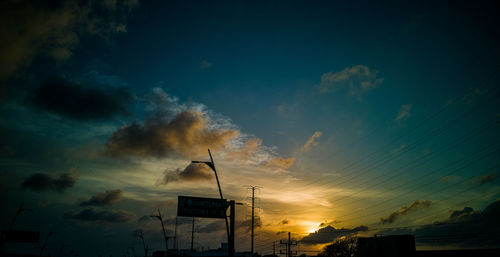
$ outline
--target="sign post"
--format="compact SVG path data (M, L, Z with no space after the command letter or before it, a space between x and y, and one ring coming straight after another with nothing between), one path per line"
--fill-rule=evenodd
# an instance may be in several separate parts
M226 199L208 198L195 197L185 196L178 196L178 203L177 216L190 217L214 218L223 219L227 219L227 208L230 207L230 221L228 243L228 253L229 257L233 257L235 252L234 244L235 218L235 200L227 201Z

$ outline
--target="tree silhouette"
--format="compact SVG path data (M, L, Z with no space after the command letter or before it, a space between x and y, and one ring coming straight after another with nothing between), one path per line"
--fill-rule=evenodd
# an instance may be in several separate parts
M358 238L349 236L341 239L338 239L332 243L324 247L322 251L317 255L320 257L353 257L357 255L357 239Z

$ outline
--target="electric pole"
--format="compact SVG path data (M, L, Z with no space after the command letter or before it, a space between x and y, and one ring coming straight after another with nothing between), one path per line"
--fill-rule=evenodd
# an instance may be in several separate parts
M175 222L174 237L174 247L177 251L178 248L177 243L177 232L178 220L178 216L176 216Z
M291 250L292 246L296 246L297 245L297 241L291 239L291 234L292 233L288 232L288 240L280 240L280 244L282 244L286 245L286 249L285 252L284 252L280 250L280 254L285 254L286 256L287 257L292 257L296 255L297 253L297 251L293 251Z
M252 186L252 207L251 214L252 212L251 229L251 256L255 255L254 254L254 219L254 206L255 188L256 187Z
M193 247L194 245L194 217L192 217L192 224L191 239L191 251L195 250L194 249Z

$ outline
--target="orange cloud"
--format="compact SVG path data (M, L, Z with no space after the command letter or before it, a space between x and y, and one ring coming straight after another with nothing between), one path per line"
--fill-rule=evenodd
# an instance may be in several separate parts
M240 133L236 130L227 130L209 128L206 120L201 113L193 110L187 110L176 115L172 120L168 122L161 119L148 119L143 126L135 122L127 126L122 127L111 135L106 145L105 154L114 157L130 156L149 157L172 157L179 156L189 158L205 156L207 148L216 149L223 148L228 142Z
M265 164L265 167L272 168L283 169L287 169L291 167L294 164L295 158L292 157L288 158L277 157L273 158Z
M318 142L314 141L318 138L321 137L322 133L320 131L316 131L307 141L300 149L301 152L306 152L310 150L314 147L318 145Z

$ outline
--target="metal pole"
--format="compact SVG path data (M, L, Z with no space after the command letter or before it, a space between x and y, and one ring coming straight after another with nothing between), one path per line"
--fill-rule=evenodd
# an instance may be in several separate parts
M291 254L291 236L290 234L292 233L288 232L288 250L289 254L288 252L288 257L289 257L293 256Z
M178 221L178 217L176 216L175 222L174 237L174 247L177 251L178 248L177 243L177 229Z
M251 254L253 257L254 251L254 195L255 187L252 187L252 212L251 229Z
M191 233L192 231L191 236L191 251L195 250L194 249L193 247L194 243L194 217L192 217L192 229Z
M232 200L230 202L230 235L228 245L229 254L228 252L229 257L234 257L235 253L235 234L234 236L235 228L235 202L236 201Z
M224 199L223 196L221 189L221 188L214 162L209 148L208 151L210 159L210 164L212 165L209 165L213 170L215 174L218 187L219 192L220 194L220 198L223 199ZM229 244L230 236L230 231L228 223L227 216L225 218L226 229L228 241Z

